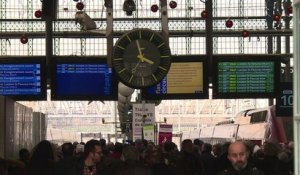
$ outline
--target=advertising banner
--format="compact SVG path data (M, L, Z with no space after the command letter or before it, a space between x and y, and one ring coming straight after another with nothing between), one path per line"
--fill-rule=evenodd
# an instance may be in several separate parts
M167 141L172 141L172 129L173 129L171 124L160 124L159 127L159 134L158 141L159 145L160 145Z
M148 124L143 126L143 131L144 139L148 141L154 142L154 125L152 124Z
M137 139L142 139L142 133L143 125L151 124L154 125L155 119L155 104L153 103L133 103L133 119L132 123L133 137L133 141L135 141Z

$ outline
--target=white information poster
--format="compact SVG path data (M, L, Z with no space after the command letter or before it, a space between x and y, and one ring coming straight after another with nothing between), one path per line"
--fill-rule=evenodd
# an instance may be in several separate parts
M155 104L153 103L133 103L133 120L132 124L133 136L133 141L135 141L137 139L142 139L142 133L143 125L152 124L154 124L155 120Z
M148 124L143 126L143 131L144 139L148 141L154 142L154 125L152 124L150 125Z

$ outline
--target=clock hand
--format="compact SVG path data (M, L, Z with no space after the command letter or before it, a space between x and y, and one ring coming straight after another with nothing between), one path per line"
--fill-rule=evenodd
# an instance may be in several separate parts
M140 63L140 61L139 61L132 70L132 73L135 73L137 68Z
M148 59L145 57L141 55L138 55L137 58L139 58L143 63L144 61L150 64L154 64L154 62L153 61Z
M138 49L138 53L139 53L137 57L138 58L143 62L143 59L139 58L139 56L143 56L140 45L138 40L136 40L136 44Z
M154 62L150 60L145 57L144 56L141 50L141 48L138 40L136 40L136 42L139 54L137 57L139 59L140 59L141 62L145 62L144 61L150 64L154 64Z

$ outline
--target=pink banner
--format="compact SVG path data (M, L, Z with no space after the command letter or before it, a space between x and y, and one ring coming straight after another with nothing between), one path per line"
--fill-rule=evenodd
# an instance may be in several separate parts
M167 141L172 141L172 125L166 124L160 124L159 127L159 134L158 141L159 145L160 145Z

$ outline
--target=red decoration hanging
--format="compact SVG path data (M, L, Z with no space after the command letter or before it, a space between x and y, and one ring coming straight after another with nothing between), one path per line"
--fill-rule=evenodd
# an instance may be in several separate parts
M84 4L82 2L78 2L76 5L76 7L78 10L82 10L84 8Z
M293 7L292 6L288 6L287 8L287 12L290 14L293 13Z
M233 21L229 19L225 22L225 24L227 28L231 28L233 25Z
M243 30L242 33L242 37L245 37L243 38L248 37L249 37L249 31L247 30Z
M175 1L170 1L169 5L171 9L172 8L173 9L177 7L177 2Z
M279 20L280 22L281 16L280 14L279 14L274 14L273 16L273 20L278 22Z
M201 13L201 17L205 19L208 17L208 11L207 10L203 10Z
M36 10L34 14L36 18L41 18L42 16L42 11L40 10Z
M26 35L22 35L20 38L20 42L23 44L26 44L28 41L28 37Z
M153 4L151 7L151 11L153 12L157 12L159 8L157 4Z

